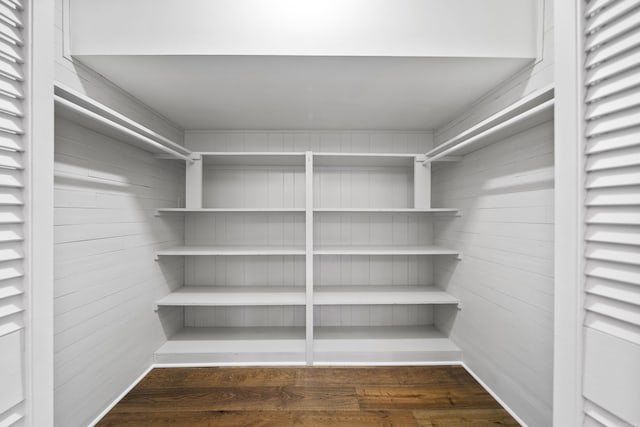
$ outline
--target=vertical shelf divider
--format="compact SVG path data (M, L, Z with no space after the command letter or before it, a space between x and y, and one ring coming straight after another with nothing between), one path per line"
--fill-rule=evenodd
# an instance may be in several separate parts
M203 207L203 160L201 155L196 155L192 163L186 161L186 170L185 183L186 187L185 192L185 208L195 209L199 209Z
M431 167L430 163L423 163L426 159L426 155L419 155L415 157L414 168L414 208L431 208Z
M313 293L314 287L313 283L314 273L313 271L314 257L313 251L314 247L313 237L314 233L313 214L313 154L310 150L305 153L305 239L306 251L305 260L306 282L305 280L306 292L306 361L307 365L313 365L313 352L314 330L313 320L314 318Z

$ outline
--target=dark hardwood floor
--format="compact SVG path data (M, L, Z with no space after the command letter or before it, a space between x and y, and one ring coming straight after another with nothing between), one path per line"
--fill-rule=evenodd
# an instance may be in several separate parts
M169 368L154 369L103 418L97 426L195 426L281 426L294 425L317 426L408 426L443 427L519 425L473 378L463 367L457 366L413 367L259 367Z

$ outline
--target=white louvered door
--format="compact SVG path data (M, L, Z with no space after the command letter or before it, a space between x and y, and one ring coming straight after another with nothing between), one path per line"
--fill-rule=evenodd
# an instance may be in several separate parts
M23 82L24 78L23 41L23 9L17 0L0 0L0 426L22 425L25 414L25 374L26 376L24 297L25 290L23 261L24 255L24 222L23 203L24 199L23 126Z
M586 231L585 242L585 302L583 390L585 425L640 426L640 0L592 0L586 2L584 26L586 97L585 120Z

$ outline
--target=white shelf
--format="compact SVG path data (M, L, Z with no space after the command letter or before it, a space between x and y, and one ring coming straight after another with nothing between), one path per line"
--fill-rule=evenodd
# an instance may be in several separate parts
M450 255L461 256L460 251L434 246L345 246L334 246L332 247L319 247L314 249L314 255Z
M415 162L416 154L389 153L313 153L314 162L314 166L351 166L398 167L412 167Z
M176 215L180 214L199 213L301 213L305 212L305 208L161 208L156 210L158 215L165 214L172 214Z
M263 363L285 363L300 364L305 361L305 327L229 327L227 328L184 328L173 336L155 352L155 359L157 363Z
M304 305L306 301L305 286L296 287L272 286L183 286L157 301L156 306L196 306L200 307L215 306L263 306L286 305Z
M211 165L257 166L304 166L305 162L305 152L197 152L202 157L204 164Z
M442 362L457 362L461 360L461 349L456 345L441 332L431 326L408 326L340 327L315 327L314 332L314 361L319 364L328 363L421 363L433 361Z
M268 256L275 255L305 255L305 251L303 247L286 247L254 246L179 246L157 251L156 256L260 256L264 255Z
M458 214L460 209L452 208L314 208L314 212L321 213L445 213Z
M458 304L460 300L435 286L413 286L391 285L387 286L377 285L356 285L354 286L316 286L314 293L314 305L378 305L401 304Z

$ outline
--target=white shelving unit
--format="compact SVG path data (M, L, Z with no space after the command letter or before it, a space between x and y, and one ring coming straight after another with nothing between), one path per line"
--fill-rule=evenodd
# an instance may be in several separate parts
M445 335L433 328L430 318L435 307L456 307L459 301L421 275L410 281L399 279L381 285L371 279L361 282L328 278L338 271L357 271L375 268L393 258L409 269L422 271L434 256L462 257L458 250L431 245L430 215L460 216L456 208L432 208L430 204L430 167L424 164L424 155L389 153L235 152L194 152L195 161L186 168L186 208L158 208L157 216L183 216L185 226L185 245L157 251L157 257L185 257L185 284L157 301L157 309L184 309L186 326L156 352L156 361L167 363L307 363L415 363L460 360L460 351ZM353 322L345 321L338 325L325 322L327 310L353 312ZM327 189L332 179L344 179L353 195L333 194ZM361 324L363 319L385 315L391 306L403 313L400 321L379 317L370 324ZM403 237L380 237L378 227L388 230L395 227ZM336 240L325 234L336 226L348 234ZM362 221L369 230L348 231Z

